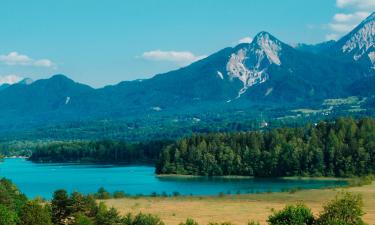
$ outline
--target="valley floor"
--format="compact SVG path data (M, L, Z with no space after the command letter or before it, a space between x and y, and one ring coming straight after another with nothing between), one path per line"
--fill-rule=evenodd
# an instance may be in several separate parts
M322 205L333 198L341 189L325 189L323 190L310 190L298 191L294 193L273 193L246 195L236 195L220 197L175 197L171 198L151 197L116 199L104 200L108 205L117 208L122 215L131 212L136 213L141 212L159 215L167 225L176 225L186 220L186 218L192 218L197 221L200 225L205 225L209 222L231 222L238 225L245 225L250 220L258 221L262 224L266 224L267 217L271 214L272 209L280 210L287 204L292 204L302 202L311 208L316 216L322 208ZM364 220L370 225L375 225L375 182L370 185L360 187L348 188L343 189L354 193L358 193L363 196L365 213Z

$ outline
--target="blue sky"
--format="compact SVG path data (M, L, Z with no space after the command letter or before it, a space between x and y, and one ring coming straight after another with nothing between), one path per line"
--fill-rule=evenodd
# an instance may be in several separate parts
M225 47L237 45L240 39L248 41L259 32L265 30L287 43L315 43L342 36L362 19L375 9L375 0L221 0L108 0L104 1L82 0L1 0L0 8L0 83L11 83L25 77L35 79L46 78L54 74L62 73L77 81L98 87L123 81L150 77L156 74L178 68L200 58L213 53Z

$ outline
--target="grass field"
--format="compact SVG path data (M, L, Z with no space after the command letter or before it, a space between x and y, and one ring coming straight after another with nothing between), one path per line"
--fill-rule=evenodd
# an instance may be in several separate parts
M311 208L317 216L322 207L322 205L333 198L341 189L325 189L323 190L306 190L293 193L283 192L285 193L275 193L244 195L236 195L220 197L172 197L168 198L156 197L146 197L104 200L108 205L117 208L121 214L125 214L129 212L136 213L141 212L159 215L167 225L176 225L188 218L194 218L200 225L205 225L209 222L227 222L229 221L238 225L246 224L250 219L258 221L262 224L266 224L267 217L270 215L272 209L280 210L287 204L302 202ZM370 185L344 189L353 193L360 193L363 197L365 214L364 219L369 225L375 225L375 182Z

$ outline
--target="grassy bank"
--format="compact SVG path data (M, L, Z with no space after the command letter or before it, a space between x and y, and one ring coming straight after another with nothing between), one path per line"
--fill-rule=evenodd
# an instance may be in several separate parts
M257 220L264 224L272 209L280 210L287 204L292 204L302 202L311 208L316 215L321 210L323 204L334 197L341 189L325 189L323 190L303 190L292 193L290 192L259 194L245 195L234 195L219 197L175 197L171 198L155 197L149 197L129 198L104 200L108 205L113 206L123 214L130 212L136 213L141 212L159 215L168 225L176 225L188 218L193 218L200 224L206 224L211 221L218 222L230 221L238 225L246 224L249 219ZM353 193L360 194L363 196L365 214L364 219L370 225L375 224L375 181L372 184L359 187L342 188Z

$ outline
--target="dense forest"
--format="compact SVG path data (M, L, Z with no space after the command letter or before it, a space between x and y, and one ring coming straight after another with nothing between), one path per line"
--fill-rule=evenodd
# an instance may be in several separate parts
M157 161L161 151L166 146L172 142L166 141L153 141L145 143L128 143L119 141L107 140L101 141L81 141L57 142L42 144L36 146L29 160L36 162L83 162L106 163L125 163L129 162L134 163L153 163Z
M340 177L365 175L375 173L375 121L370 118L364 118L357 121L350 118L340 118L333 122L321 122L317 124L311 124L301 128L279 128L268 131L239 132L235 133L217 133L202 135L197 135L182 139L165 148L161 154L156 170L157 174L178 174L211 176L236 175L263 177L296 176L335 176Z
M40 199L29 200L10 180L4 179L0 179L0 224L3 225L164 225L165 223L156 215L140 213L135 215L130 213L122 216L114 207L108 208L105 203L96 201L95 195L84 195L78 192L68 193L62 189L55 191L51 200L47 201ZM318 217L314 216L311 209L301 203L294 205L288 205L283 209L279 211L273 211L267 221L269 225L302 224L311 225L331 225L336 224L361 225L365 224L362 218L364 214L362 196L348 193L342 193L325 205ZM181 225L199 225L192 219L187 219L186 222L179 223ZM222 223L216 223L212 222L207 225L234 225L229 221ZM260 225L255 221L251 221L247 225Z
M176 174L209 176L238 175L261 177L299 176L331 176L344 177L371 174L375 172L375 121L369 117L358 120L348 118L341 118L334 121L324 121L317 124L309 124L303 127L282 128L245 132L213 133L199 134L173 142L169 141L154 141L142 143L134 143L110 140L96 141L67 141L37 144L29 160L36 162L84 162L107 163L156 163L156 174Z
M187 114L165 115L161 112L146 117L109 120L67 121L56 125L52 125L33 127L0 127L0 152L7 154L19 153L26 148L33 148L35 143L40 141L44 142L58 140L97 140L101 139L118 140L129 142L146 142L152 140L173 140L199 133L226 132L241 132L246 131L271 129L279 127L290 127L303 126L307 123L312 123L323 120L334 120L335 118L351 116L357 118L368 116L375 116L374 112L370 110L364 111L360 110L362 105L360 104L361 100L356 98L345 99L333 99L329 100L321 106L308 109L293 110L284 108L280 109L276 108L265 112L263 106L253 106L248 110L235 109L227 111L200 113L185 112ZM262 122L267 122L268 126L264 127ZM358 110L355 113L350 111L354 108Z

